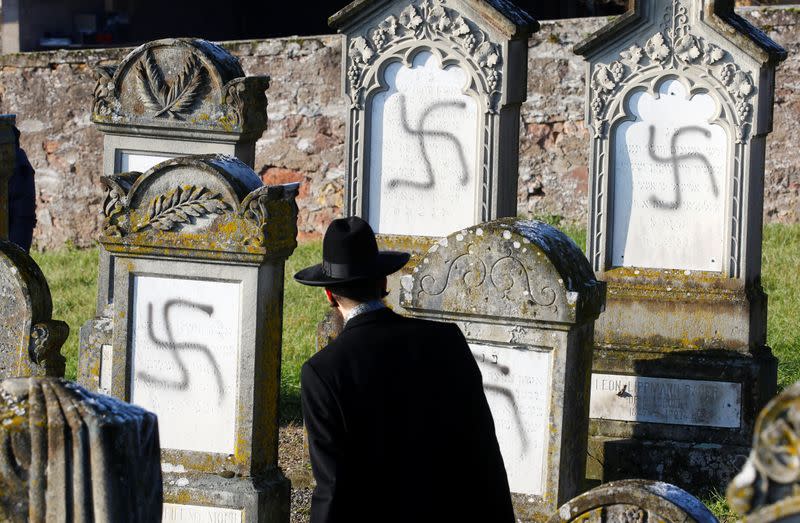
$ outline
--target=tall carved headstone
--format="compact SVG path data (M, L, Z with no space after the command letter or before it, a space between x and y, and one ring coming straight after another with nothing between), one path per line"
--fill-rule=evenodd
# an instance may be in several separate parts
M727 499L732 509L744 517L744 521L764 523L796 521L800 518L800 452L800 383L796 383L775 398L762 410L756 423L751 454L741 471L730 484L727 491Z
M0 379L35 376L64 376L65 359L59 352L69 333L69 328L66 323L52 319L52 300L48 284L41 270L32 258L14 243L0 239Z
M242 521L251 523L288 522L289 484L277 468L279 384L284 263L296 246L297 184L265 186L251 168L233 157L214 155L178 158L161 163L146 172L106 176L108 214L100 243L116 258L111 349L100 373L100 386L114 396L153 411L159 418L164 476L164 521Z
M158 420L153 414L109 397L91 393L76 384L53 378L16 378L0 381L0 521L13 523L62 521L72 523L118 522L133 523L160 521L162 506L162 478L159 451Z
M9 238L10 207L9 194L9 181L13 174L16 161L16 154L14 128L16 120L15 115L0 115L0 240Z
M588 395L594 323L603 305L605 285L597 281L580 249L565 234L541 222L504 219L461 230L434 244L411 274L402 278L401 304L411 316L456 322L466 337L483 376L484 388L492 413L514 500L516 516L521 521L541 521L581 490L585 469L585 456L588 433Z
M263 76L249 77L245 75L238 59L217 45L203 40L186 38L154 41L140 46L114 67L95 67L98 75L92 110L92 121L104 135L103 173L109 175L131 171L144 172L161 162L175 157L197 154L225 154L235 156L253 168L256 142L267 126L267 102L265 91L269 85L269 78ZM81 357L78 380L86 387L97 391L103 350L109 352L111 320L109 312L113 307L114 258L101 249L96 318L86 323L81 332ZM113 210L108 200L102 210L107 218Z
M591 133L588 257L598 278L608 283L608 306L596 324L591 409L590 477L595 479L646 478L664 480L684 486L723 486L746 455L757 410L773 395L776 385L776 362L766 344L766 297L760 285L765 140L771 129L775 65L785 57L785 51L733 12L733 2L726 0L636 0L631 11L575 48L587 61L587 120Z
M539 25L526 13L507 1L476 2L460 0L397 0L385 2L357 1L330 17L329 24L343 34L343 91L350 103L347 121L346 215L366 218L384 244L420 253L431 245L431 237L438 238L456 230L497 218L516 215L520 104L526 99L528 37Z

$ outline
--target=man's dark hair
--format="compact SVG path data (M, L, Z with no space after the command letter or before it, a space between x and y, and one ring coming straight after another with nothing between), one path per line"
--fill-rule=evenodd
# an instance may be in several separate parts
M332 294L346 298L358 302L367 302L384 298L386 295L381 287L382 279L365 279L327 287Z

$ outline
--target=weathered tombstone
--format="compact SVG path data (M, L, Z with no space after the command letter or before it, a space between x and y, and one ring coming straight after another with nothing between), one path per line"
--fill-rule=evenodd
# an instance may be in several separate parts
M10 220L9 211L9 181L13 174L16 161L15 137L14 132L16 119L15 115L0 115L0 240L8 239L9 235L9 224Z
M549 523L607 523L679 522L684 523L719 523L716 518L701 501L680 488L666 483L643 480L622 480L608 483L592 490L566 503L548 519Z
M461 230L434 244L411 274L402 278L401 304L412 316L457 322L469 343L483 376L484 388L493 416L518 519L525 521L540 521L581 490L584 474L588 419L588 395L593 327L604 301L604 284L595 280L590 266L578 247L560 231L541 222L504 219Z
M35 376L64 376L65 359L59 352L69 333L69 328L66 323L52 319L52 300L48 284L41 270L32 258L20 248L11 242L0 239L0 379Z
M329 24L343 34L343 90L350 103L347 125L346 215L364 217L381 237L382 243L421 253L431 245L430 237L441 237L455 230L501 217L516 215L520 113L520 104L526 99L528 36L539 27L531 17L508 1L477 2L460 0L399 0L382 2L356 1L330 17Z
M641 477L701 488L725 485L746 456L756 412L776 391L776 362L766 344L766 297L760 285L765 139L771 128L775 67L786 52L733 12L733 2L720 0L642 0L634 3L631 11L575 48L587 61L587 121L592 133L590 161L590 216L587 253L597 277L608 283L608 306L596 324L591 410L589 477L604 480Z
M761 412L755 426L752 451L745 465L728 487L727 498L731 508L743 516L743 520L763 523L800 521L800 497L797 492L800 480L800 383L796 383L771 401Z
M100 386L114 396L155 412L159 418L164 473L164 521L242 521L247 523L288 521L289 485L277 466L279 389L284 263L296 246L297 185L264 186L252 169L233 157L214 155L179 158L163 162L143 174L133 173L105 177L110 211L105 222L101 244L116 258L111 349L100 373Z
M183 38L159 40L142 45L130 53L117 67L96 67L99 78L94 93L92 120L104 136L103 173L144 172L163 161L178 156L198 154L225 154L235 156L252 167L255 156L255 143L267 126L267 102L265 91L269 85L268 76L246 77L238 60L218 45L203 40ZM97 391L103 353L110 352L111 320L109 313L113 304L114 259L101 249L96 318L86 323L81 332L81 353L78 379L86 387ZM106 216L113 210L113 201L107 200L102 208Z
M158 421L156 415L106 396L90 393L76 384L53 378L15 378L0 381L0 520L12 523L62 521L73 523L111 522L130 523L160 521L162 505L162 480L159 453Z

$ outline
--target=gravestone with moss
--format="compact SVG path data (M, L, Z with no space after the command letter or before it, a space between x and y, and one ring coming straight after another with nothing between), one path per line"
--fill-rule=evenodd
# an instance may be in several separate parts
M130 523L161 521L162 501L162 478L159 451L158 420L154 414L107 396L91 393L76 384L61 379L37 377L7 379L0 382L0 521L14 523L63 521L73 523L115 522Z
M235 156L253 168L255 143L267 126L267 102L265 91L269 85L269 77L246 77L238 59L216 44L197 39L180 38L154 41L138 47L116 66L96 66L98 76L92 109L92 121L104 137L103 174L108 175L126 172L144 172L161 162L179 156L216 153ZM113 307L113 288L114 258L101 248L96 317L81 329L81 354L78 380L90 390L98 390L104 361L110 350L111 320L109 312ZM114 210L114 199L105 199L102 210L106 217Z
M607 309L597 321L592 385L589 475L594 479L650 478L692 487L724 486L746 455L756 413L776 390L776 362L766 344L766 297L761 286L762 221L766 138L771 129L775 67L787 53L733 11L733 2L725 0L644 0L633 3L633 9L575 48L587 61L587 123L591 131L588 257L598 278L608 283Z
M229 156L210 155L179 158L163 162L144 173L129 173L104 177L109 208L101 239L102 246L117 260L113 276L114 294L109 372L101 372L100 385L114 396L153 411L159 419L164 477L164 521L233 521L251 523L288 522L289 485L277 466L278 438L278 409L283 301L284 262L296 246L297 184L264 186L254 171L242 162Z
M343 34L343 91L350 105L347 116L345 210L346 216L359 216L370 222L383 247L412 252L416 256L426 251L432 241L456 230L501 217L516 216L519 147L520 105L526 99L528 38L539 24L510 1L477 2L460 0L355 1L328 19L331 26ZM390 285L397 290L396 277Z
M6 240L0 240L0 379L35 376L50 376L63 377L65 369L65 359L60 352L70 330L66 323L52 319L52 301L50 291L44 275L34 260L18 246Z
M402 279L401 304L411 316L455 322L466 337L482 375L484 389L494 420L496 433L505 465L518 521L543 521L559 507L582 490L588 429L589 388L594 322L603 307L605 285L597 281L580 249L565 234L541 222L504 219L464 229L436 242L424 255L419 265Z

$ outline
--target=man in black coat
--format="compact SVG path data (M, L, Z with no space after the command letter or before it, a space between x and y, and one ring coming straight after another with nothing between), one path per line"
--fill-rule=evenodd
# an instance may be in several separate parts
M312 467L317 484L312 500L311 523L406 522L512 523L514 518L507 478L490 411L483 390L480 371L459 328L451 324L404 318L385 307L380 299L386 296L386 276L399 270L410 259L407 253L378 251L373 230L360 218L335 220L326 233L323 245L323 263L300 271L294 278L302 284L325 287L328 302L342 313L345 325L338 338L303 364L301 378L303 415L308 433Z

